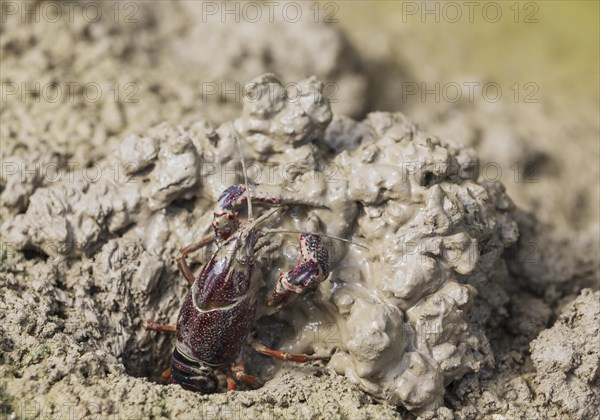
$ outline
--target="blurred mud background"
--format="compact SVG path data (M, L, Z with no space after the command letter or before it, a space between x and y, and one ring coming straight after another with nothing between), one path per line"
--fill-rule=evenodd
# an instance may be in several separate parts
M422 2L322 2L303 9L310 18L293 24L279 17L275 22L222 22L218 14L205 19L201 2L103 3L103 19L92 21L75 8L73 21L66 15L54 20L51 9L38 20L21 16L24 4L40 8L51 2L2 2L0 78L3 86L0 125L3 166L1 215L3 227L28 208L30 196L50 180L33 172L9 178L4 163L75 162L83 168L103 158L130 133L141 133L162 121L185 125L202 118L216 125L239 115L243 100L223 96L223 83L244 83L265 72L274 72L289 82L314 74L326 83L334 114L362 119L370 111L401 111L430 133L471 146L478 152L485 179L502 181L518 209L515 213L520 232L519 244L507 253L509 281L502 286L507 308L487 330L495 360L494 366L465 376L447 387L445 407L434 414L440 418L597 418L600 398L599 321L600 202L599 7L598 2L477 2L470 21L468 5L457 1L460 18L441 3L426 6L439 12L428 15ZM284 366L261 390L201 397L152 384L102 364L104 354L88 353L78 365L79 353L53 337L72 309L52 302L70 300L54 293L69 293L73 285L37 251L16 251L9 245L3 247L0 287L0 373L0 418L141 417L205 417L390 418L409 418L411 413L372 400L342 377L317 367ZM54 87L36 99L22 90L37 84L62 87L61 99L53 102ZM87 82L100 85L101 100L89 100L82 88ZM65 82L79 83L72 101L65 99ZM79 341L89 339L73 330L67 332ZM76 370L60 368L66 359Z

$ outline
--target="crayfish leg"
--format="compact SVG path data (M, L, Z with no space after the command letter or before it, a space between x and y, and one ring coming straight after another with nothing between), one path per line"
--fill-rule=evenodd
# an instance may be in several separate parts
M171 374L171 368L169 367L162 372L161 377L161 383L163 384L167 384L170 382Z
M236 384L233 374L230 370L227 370L226 373L227 387L227 391L232 391L236 390Z
M257 389L261 387L261 385L255 377L246 373L245 371L244 364L242 360L241 360L236 363L232 369L227 369L226 373L227 381L227 390L231 391L236 389L236 382L243 382L249 385L253 389Z
M191 285L195 282L195 278L191 270L186 261L185 256L197 250L206 246L216 239L214 234L209 234L196 243L185 247L180 250L180 256L176 259L177 265L180 271L189 284Z
M143 326L145 330L149 331L162 332L175 333L176 331L176 326L172 325L168 325L160 324L156 323L154 320L148 319L143 322Z
M236 375L236 379L239 381L245 382L247 384L253 389L257 389L261 387L260 383L258 381L254 376L244 373L237 372Z
M195 243L185 247L180 250L181 257L183 257L197 250L206 246L215 240L215 236L214 233L211 233L198 241L198 242Z
M278 350L271 349L256 341L252 341L251 345L256 351L266 356L274 358L279 360L286 361L290 361L298 363L305 363L310 361L319 360L324 360L329 358L325 357L303 354L296 354Z
M261 385L255 377L246 373L245 370L244 363L241 359L233 366L233 372L237 381L244 382L254 389L258 389Z
M176 262L179 269L182 274L189 284L190 285L194 284L195 279L193 274L190 268L185 260L185 257L181 257L177 258Z

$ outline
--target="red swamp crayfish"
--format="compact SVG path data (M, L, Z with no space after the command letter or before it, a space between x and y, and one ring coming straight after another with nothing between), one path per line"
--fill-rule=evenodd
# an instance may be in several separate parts
M219 370L225 373L227 380L227 390L236 389L236 381L241 381L256 389L260 386L257 379L245 372L243 360L239 356L242 345L247 342L261 354L281 360L303 363L328 358L313 355L295 354L269 348L254 340L247 340L255 320L261 284L259 270L255 270L255 255L259 250L268 246L269 242L263 240L267 235L277 233L299 233L300 259L294 268L281 274L268 300L269 306L282 306L289 296L316 287L329 276L329 253L321 239L321 235L350 243L348 239L310 232L260 228L266 220L280 210L279 208L253 219L252 201L261 205L280 207L290 204L315 206L316 204L300 199L286 199L253 195L248 187L245 164L242 154L241 161L246 185L237 184L225 189L218 199L212 220L213 233L203 238L198 242L182 249L177 262L178 268L190 285L181 307L176 326L159 324L151 320L145 320L144 325L145 330L176 333L176 340L171 367L163 373L163 379L186 389L205 394L217 391L219 382L215 372ZM216 242L217 250L202 268L199 275L195 277L186 261L186 255L212 243ZM247 204L248 219L241 224L237 215L243 208ZM236 141L241 155L241 146L236 133Z

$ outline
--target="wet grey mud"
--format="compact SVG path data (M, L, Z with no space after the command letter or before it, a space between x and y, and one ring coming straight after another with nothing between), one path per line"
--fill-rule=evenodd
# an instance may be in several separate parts
M554 146L564 131L589 140L595 129L540 107L527 112L504 105L484 106L465 103L435 109L421 104L398 111L390 104L390 89L404 74L372 74L376 66L361 54L338 27L303 20L294 25L274 21L278 36L273 38L273 27L247 24L198 24L200 9L187 2L140 7L134 25L107 19L92 23L77 14L73 22L24 22L10 13L1 27L2 84L65 80L100 83L105 92L113 81L138 87L139 101L116 101L105 95L95 103L78 94L69 102L7 100L0 115L2 139L0 301L0 418L534 418L597 418L600 405L600 317L598 283L598 224L591 186L596 180L597 170L572 172L573 164L585 152ZM291 203L266 223L267 228L316 231L366 245L368 249L325 237L332 272L322 284L277 309L267 304L280 272L290 270L298 260L298 233L269 234L268 245L256 255L258 310L251 334L268 347L329 357L325 360L298 365L270 360L244 345L241 352L249 369L265 386L225 393L223 374L220 393L203 395L160 383L161 372L170 365L174 337L143 330L146 318L174 326L188 285L174 263L180 249L210 232L214 206L223 189L244 181L234 131L239 134L252 192ZM481 168L494 161L536 162L541 178L534 191L524 183L503 184L484 175ZM227 80L244 84L248 100L222 100L206 93L206 80ZM213 245L188 256L195 274L217 248ZM561 204L560 193L580 204L578 214ZM409 36L404 40L408 52L420 45ZM256 205L255 216L271 211ZM331 97L331 86L339 88L340 95Z

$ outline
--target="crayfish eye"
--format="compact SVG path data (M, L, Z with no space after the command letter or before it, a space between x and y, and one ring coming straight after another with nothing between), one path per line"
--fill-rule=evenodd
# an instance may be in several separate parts
M245 256L241 257L239 261L240 261L241 264L246 265L248 263L249 259L249 257L248 256Z

